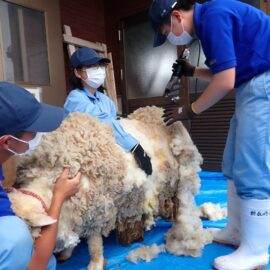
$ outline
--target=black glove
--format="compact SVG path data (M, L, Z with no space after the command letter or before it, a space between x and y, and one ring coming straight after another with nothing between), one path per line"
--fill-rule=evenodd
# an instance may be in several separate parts
M195 70L195 66L191 65L186 59L179 59L173 64L172 69L174 75L179 77L180 78L182 76L187 76L192 77L194 74Z
M191 120L195 115L198 115L192 110L191 106L187 106L183 105L182 107L175 107L169 108L164 110L164 113L162 117L164 118L163 120L165 123L167 127L177 121Z
M139 167L143 170L144 170L147 175L151 175L152 173L152 166L150 157L146 154L143 148L140 144L136 145L131 151L134 155L134 157L136 161L137 162Z

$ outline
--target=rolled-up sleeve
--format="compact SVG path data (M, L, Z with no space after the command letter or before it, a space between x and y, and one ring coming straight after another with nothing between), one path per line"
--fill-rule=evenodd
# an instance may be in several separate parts
M201 22L202 26L201 39L203 48L206 58L205 64L210 68L213 74L215 74L230 68L237 67L237 62L234 45L233 26L233 20L232 15L228 12L219 13L218 11L213 11L208 13L204 20Z

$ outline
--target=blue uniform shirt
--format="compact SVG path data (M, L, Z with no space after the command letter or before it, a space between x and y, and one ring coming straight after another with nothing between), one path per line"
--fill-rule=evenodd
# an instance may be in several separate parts
M79 112L86 113L108 124L112 127L115 139L118 144L127 152L131 150L139 142L133 137L124 131L117 119L115 106L112 101L109 97L97 91L96 90L95 96L86 89L81 90L79 89L75 89L69 93L64 106L69 112Z
M256 75L264 72L270 69L270 17L260 10L250 5L239 2L235 0L213 0L203 4L195 3L194 20L195 32L201 42L204 53L206 57L206 64L211 70L213 74L235 67L236 69L236 81L235 86L237 87L243 83Z
M5 216L14 215L14 214L11 208L11 204L8 198L7 194L0 185L0 217L3 216ZM0 167L0 183L4 178L1 164Z
M1 164L0 167L0 181L4 180L3 171Z

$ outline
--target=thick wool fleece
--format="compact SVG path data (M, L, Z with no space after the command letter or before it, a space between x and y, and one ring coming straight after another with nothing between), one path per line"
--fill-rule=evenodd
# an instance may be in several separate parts
M24 188L32 191L39 195L49 207L52 198L55 181L65 167L71 167L70 176L74 176L79 170L82 174L80 191L65 202L62 209L59 224L57 239L56 252L76 246L80 238L98 235L107 236L115 227L117 222L120 223L126 219L137 221L145 219L145 228L150 228L154 223L155 217L165 211L164 203L176 195L179 201L176 222L167 237L167 250L175 254L198 255L206 242L206 235L202 228L198 210L194 202L194 196L198 191L201 182L196 173L200 170L201 157L182 124L178 122L168 128L164 124L161 117L163 112L159 107L145 107L137 110L126 119L121 120L124 129L138 139L151 159L154 173L149 177L140 169L131 153L126 153L115 143L111 128L92 117L81 113L73 113L64 121L59 129L44 136L38 149L31 155L22 159L18 168L16 181ZM24 195L17 196L17 191L9 194L15 212L26 220L30 226L37 226L41 215L47 216L39 201ZM33 236L37 235L37 230Z
M26 188L40 194L49 207L52 196L52 192L55 181L57 177L62 171L64 167L71 167L71 177L81 170L82 175L80 191L66 201L63 206L60 219L56 250L59 251L77 243L80 236L87 236L93 233L101 233L106 236L115 226L118 206L117 204L123 192L123 179L126 174L126 168L124 156L122 150L114 142L113 136L110 128L95 119L80 113L74 113L65 120L59 129L45 136L37 150L30 156L23 159L19 165L18 172L17 182L21 183L21 187ZM32 215L30 210L29 215Z

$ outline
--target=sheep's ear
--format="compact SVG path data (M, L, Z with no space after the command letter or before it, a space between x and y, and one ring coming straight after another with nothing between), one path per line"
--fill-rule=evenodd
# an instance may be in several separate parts
M38 214L33 217L32 217L30 221L30 225L33 227L40 227L53 224L56 222L57 222L57 220L52 218L49 216L45 214Z

